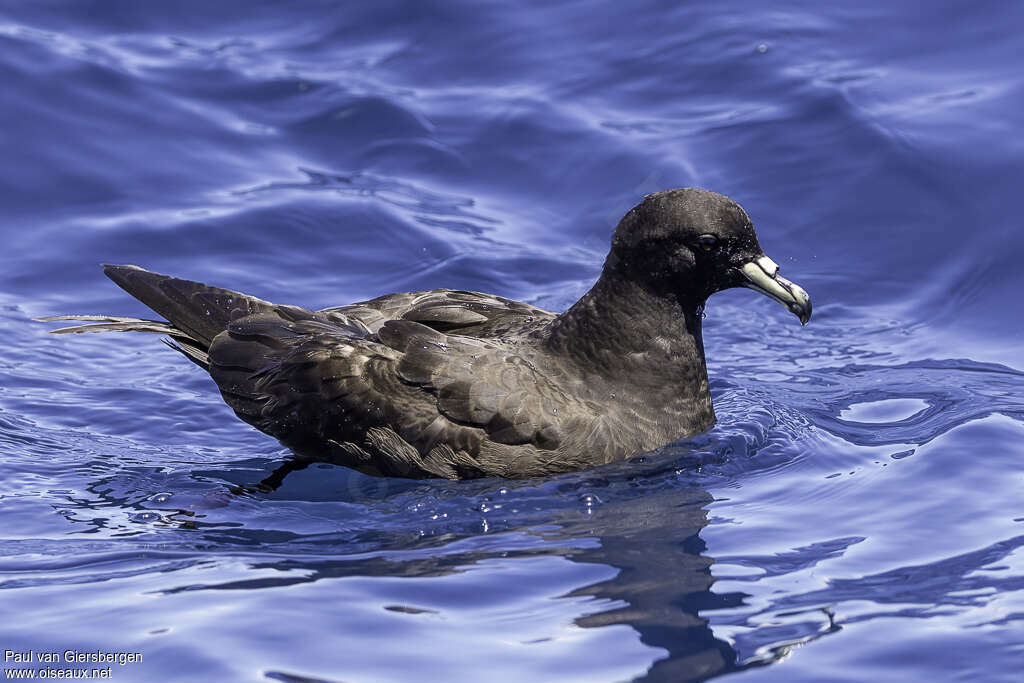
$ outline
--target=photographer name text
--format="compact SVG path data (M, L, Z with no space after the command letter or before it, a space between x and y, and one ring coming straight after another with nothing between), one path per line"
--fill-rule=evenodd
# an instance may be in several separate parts
M130 663L142 663L142 654L138 652L120 652L96 650L92 651L84 651L72 649L61 651L38 651L32 650L18 651L9 649L4 651L4 663L42 663L46 664L65 663L90 664L117 664L123 666Z

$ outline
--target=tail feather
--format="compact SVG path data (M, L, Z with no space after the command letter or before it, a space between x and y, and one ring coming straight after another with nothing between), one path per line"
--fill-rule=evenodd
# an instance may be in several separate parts
M209 362L207 348L172 325L165 322L123 317L90 315L60 315L35 318L37 322L71 321L100 321L89 324L69 326L49 331L51 334L88 333L114 331L143 332L169 335L172 340L163 340L168 346L181 353L205 370L209 370Z
M35 320L39 322L70 321L97 321L90 324L69 326L49 331L52 334L78 333L112 331L133 331L163 334L180 334L179 330L165 322L125 317L90 315L62 315L37 318Z
M73 315L51 316L36 319L45 322L64 320L88 323L51 330L52 334L118 331L143 332L169 335L172 341L164 340L170 347L178 351L203 368L209 370L208 350L213 338L225 330L232 320L272 308L272 304L241 293L154 273L131 265L105 265L104 272L120 287L165 318L168 322L126 317L94 315Z
M207 348L215 336L226 329L231 320L274 307L270 303L241 293L154 273L131 265L104 265L104 273L123 289L169 321L177 328Z
M178 336L175 336L173 341L166 339L162 340L167 346L182 354L205 370L210 371L210 364L208 354L208 350L192 344L189 339Z

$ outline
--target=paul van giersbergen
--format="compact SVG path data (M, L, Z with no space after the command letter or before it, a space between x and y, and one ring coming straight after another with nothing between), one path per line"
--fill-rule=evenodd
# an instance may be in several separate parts
M59 662L72 663L102 663L123 665L142 662L142 652L111 652L99 650L91 651L82 651L74 649L69 649L62 652L56 651L43 651L37 652L33 650L17 651L6 649L4 653L4 663L55 663Z

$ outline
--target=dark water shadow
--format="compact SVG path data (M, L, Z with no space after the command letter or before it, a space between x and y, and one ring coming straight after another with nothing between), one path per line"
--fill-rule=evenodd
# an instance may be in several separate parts
M707 507L714 499L708 491L680 476L679 464L698 456L673 453L640 463L629 463L540 482L476 481L430 483L435 500L457 501L444 534L395 544L396 551L373 552L359 557L279 557L250 565L254 569L277 569L282 576L208 585L186 585L177 590L243 590L348 577L438 577L458 573L487 560L557 555L574 563L606 566L616 570L612 578L581 586L557 597L564 599L588 599L601 608L578 616L573 622L584 630L620 625L631 627L645 645L665 651L637 681L696 681L772 663L789 653L784 645L742 662L731 643L715 634L705 613L743 605L745 593L715 593L711 568L715 562L700 534L709 522ZM506 505L519 505L514 524L482 544L476 517L471 521L455 512L468 500L481 510L502 496ZM391 490L379 479L353 473L367 498L376 500L378 509L386 504L403 505L423 490L423 484L397 484ZM294 496L296 491L287 492L288 476L306 470L308 461L287 461L254 486L237 490L247 497ZM419 605L385 605L388 610L414 615L434 611ZM841 629L829 619L828 627L800 637L801 644ZM507 534L526 534L544 543L512 541Z

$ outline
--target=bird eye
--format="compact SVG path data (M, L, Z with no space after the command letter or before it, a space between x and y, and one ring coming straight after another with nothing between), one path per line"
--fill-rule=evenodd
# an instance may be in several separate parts
M705 251L709 251L716 247L717 247L719 241L716 235L710 234L702 234L697 239L697 245Z

